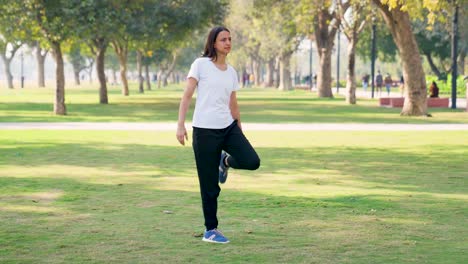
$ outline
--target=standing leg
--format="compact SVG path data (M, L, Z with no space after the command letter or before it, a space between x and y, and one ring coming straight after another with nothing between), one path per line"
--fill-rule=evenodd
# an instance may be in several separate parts
M192 143L194 151L200 187L202 201L202 205L205 221L206 230L211 230L217 227L218 223L217 214L217 199L220 192L220 188L218 182L218 167L222 144L223 134L220 130L210 129L194 128L193 133L193 138Z

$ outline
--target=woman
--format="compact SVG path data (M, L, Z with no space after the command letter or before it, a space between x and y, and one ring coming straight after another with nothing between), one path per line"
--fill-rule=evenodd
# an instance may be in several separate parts
M432 98L438 98L439 96L439 89L435 81L432 81L432 82L429 89L429 97Z
M192 122L193 130L192 146L194 151L201 193L203 211L206 229L202 240L207 242L220 243L228 243L229 241L217 228L218 224L217 213L217 201L220 191L219 182L224 183L227 178L229 168L255 170L260 166L260 160L257 154L243 133L240 118L240 114L237 102L236 92L239 88L236 70L226 63L226 58L231 49L231 42L230 31L224 27L215 27L210 32L207 38L203 55L194 61L188 74L186 87L180 103L177 132L176 136L181 145L185 145L185 140L189 140L185 124L186 115L193 93L197 88L197 98Z

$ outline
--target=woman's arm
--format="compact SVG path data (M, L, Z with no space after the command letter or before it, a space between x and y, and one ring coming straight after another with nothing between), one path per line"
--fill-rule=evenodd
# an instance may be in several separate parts
M185 126L186 114L190 105L191 100L197 85L197 80L193 78L188 78L187 82L186 87L182 96L179 108L178 122L177 127L176 137L180 144L185 145L185 139L188 140L188 137L187 132Z
M236 91L231 93L230 101L230 105L229 105L231 112L232 117L236 120L238 121L238 125L241 130L242 130L240 114L239 107L237 101Z

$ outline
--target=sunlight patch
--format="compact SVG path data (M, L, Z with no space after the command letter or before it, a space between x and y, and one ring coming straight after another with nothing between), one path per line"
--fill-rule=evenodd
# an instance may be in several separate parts
M31 213L58 213L62 214L63 212L64 211L57 208L45 207L41 206L25 205L12 205L6 204L8 205L1 205L0 203L0 211L18 212Z
M35 203L50 203L56 200L64 195L64 191L56 189L46 192L31 193L9 196L0 196L0 201L10 202L13 201L31 201Z

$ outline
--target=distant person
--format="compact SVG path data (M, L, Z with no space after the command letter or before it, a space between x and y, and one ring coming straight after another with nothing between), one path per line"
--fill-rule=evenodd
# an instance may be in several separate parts
M249 85L253 85L255 80L254 78L254 74L252 72L249 76Z
M400 88L401 96L405 95L404 94L404 90L405 88L404 83L404 79L403 75L401 75L400 80Z
M362 85L364 93L366 93L368 86L369 82L369 78L370 78L369 74L364 74L362 77Z
M316 87L317 83L317 75L318 74L314 73L312 83L313 81L312 86L315 87Z
M311 77L312 76L308 75L304 77L304 81L306 85L312 86L311 79Z
M248 86L249 78L249 74L244 70L242 77L242 86L244 87Z
M377 76L376 74L375 81L378 95L380 98L382 90L383 86L383 77L379 69Z
M226 58L231 49L231 38L230 31L224 27L214 27L208 35L202 57L195 60L192 64L187 77L187 84L180 103L176 136L180 144L185 145L185 140L188 140L188 135L185 125L186 116L193 94L197 91L196 103L192 121L193 133L192 145L198 174L204 219L205 230L202 240L206 242L217 243L228 243L229 241L218 229L217 211L218 207L218 197L221 190L219 183L224 183L227 178L229 168L255 170L260 167L260 160L256 152L243 133L236 93L239 88L238 75L235 69L227 63Z
M387 95L390 96L390 95L391 88L393 81L390 74L388 72L385 77L384 82L386 87Z
M439 96L439 89L435 81L434 80L430 86L429 91L429 97L432 98L438 98Z

